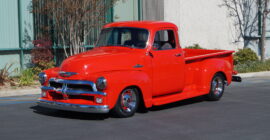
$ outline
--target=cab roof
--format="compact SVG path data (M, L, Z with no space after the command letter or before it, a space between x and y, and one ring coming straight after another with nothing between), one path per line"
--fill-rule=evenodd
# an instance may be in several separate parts
M178 30L178 27L174 24L169 22L159 21L124 21L122 22L115 22L105 25L104 28L121 27L127 27L142 28L150 30L152 29L161 28L173 28L177 30Z

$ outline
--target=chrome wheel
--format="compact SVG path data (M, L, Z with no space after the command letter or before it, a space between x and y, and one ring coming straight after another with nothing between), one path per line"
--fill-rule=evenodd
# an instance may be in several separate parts
M136 112L138 108L138 106L140 102L140 97L139 92L137 88L130 87L125 89L119 94L119 97L115 106L112 110L112 114L116 117L119 117L124 118L133 116Z
M225 87L225 77L222 75L224 74L218 73L212 78L211 84L210 82L211 87L209 92L206 96L207 99L211 101L218 101L223 95Z
M137 103L137 97L135 91L132 89L127 89L123 91L121 95L121 106L122 110L128 113L132 112L136 109Z
M222 94L223 92L224 86L224 82L222 78L220 77L215 77L212 82L212 90L214 94L218 96Z

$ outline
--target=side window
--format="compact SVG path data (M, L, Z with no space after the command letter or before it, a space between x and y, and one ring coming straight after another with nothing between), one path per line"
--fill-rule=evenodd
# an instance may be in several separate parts
M161 30L157 32L156 33L154 41L153 48L155 50L166 50L175 49L176 47L174 32L173 30Z

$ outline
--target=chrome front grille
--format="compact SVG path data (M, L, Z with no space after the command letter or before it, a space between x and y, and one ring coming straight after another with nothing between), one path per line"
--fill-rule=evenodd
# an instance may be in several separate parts
M53 91L58 92L69 95L73 95L90 94L96 94L106 96L106 93L98 91L96 87L95 83L94 83L90 81L72 80L65 80L61 79L51 78L49 81L49 86L45 86L41 87L42 90L49 91Z
M75 90L86 91L93 91L93 89L91 85L83 84L74 84L68 83L70 84L66 84L67 88L71 90ZM56 89L62 89L65 83L59 83L54 81L50 81L49 83L49 87L52 87Z

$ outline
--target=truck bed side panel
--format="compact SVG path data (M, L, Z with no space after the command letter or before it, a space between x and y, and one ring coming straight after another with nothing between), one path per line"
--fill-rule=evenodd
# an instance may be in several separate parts
M210 88L210 83L214 75L218 72L219 72L223 73L229 85L231 83L233 68L233 64L232 51L226 51L208 50L202 51L194 50L196 51L191 50L190 52L188 49L188 55L187 53L189 59L186 59L186 68L185 72L186 78L186 87L195 87L195 89L199 91L204 91L202 92L197 92L199 93L203 93L207 94L209 92Z

